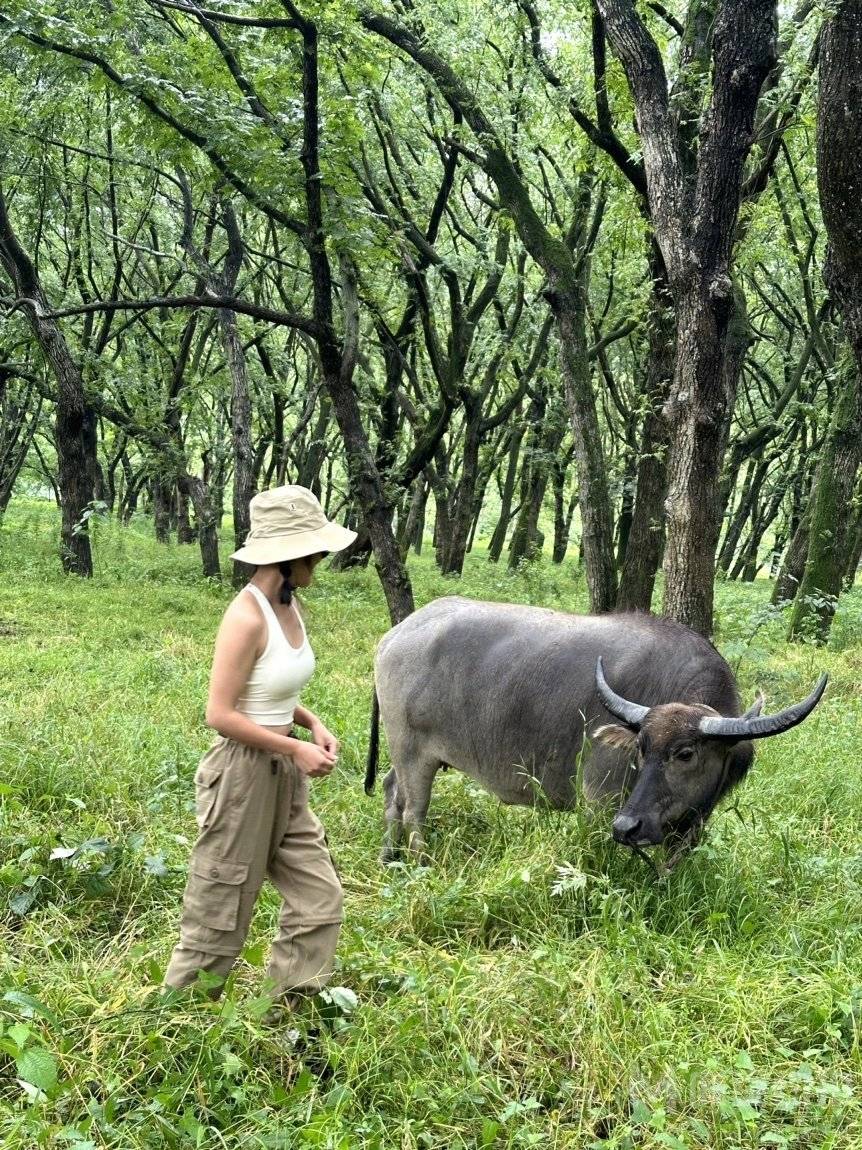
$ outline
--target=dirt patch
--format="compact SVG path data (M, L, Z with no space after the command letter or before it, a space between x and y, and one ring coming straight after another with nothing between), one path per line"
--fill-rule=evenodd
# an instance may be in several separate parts
M21 628L19 624L13 620L0 618L0 638L7 638L16 637L21 634Z

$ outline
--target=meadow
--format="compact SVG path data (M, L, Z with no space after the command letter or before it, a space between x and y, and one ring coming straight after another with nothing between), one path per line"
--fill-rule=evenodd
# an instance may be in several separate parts
M273 891L265 892L243 957L221 1001L164 999L158 987L175 935L194 818L192 775L210 739L203 717L212 638L231 589L201 580L196 548L156 545L148 522L95 524L96 578L85 583L58 573L55 512L48 504L19 500L0 526L0 1145L6 1150L161 1150L167 1148L386 1150L534 1147L622 1150L862 1147L860 1028L862 1024L862 591L843 598L829 649L783 643L786 616L769 608L769 583L719 586L716 642L737 671L746 702L761 687L772 710L805 696L822 668L832 676L826 699L805 726L761 744L750 777L711 821L702 846L664 877L610 841L608 817L503 808L453 771L437 779L431 814L432 869L380 868L381 796L362 793L374 644L388 627L383 599L373 570L321 574L303 601L319 668L305 699L343 740L343 754L334 776L313 785L313 804L325 824L346 891L346 918L334 984L319 1036L309 1041L263 1023L262 968L278 905ZM512 576L477 551L459 581L437 576L430 555L410 559L419 602L449 593L583 610L586 587L574 564L533 563Z

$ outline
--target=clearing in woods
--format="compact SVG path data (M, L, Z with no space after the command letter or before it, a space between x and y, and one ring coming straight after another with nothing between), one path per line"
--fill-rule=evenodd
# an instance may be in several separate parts
M378 867L382 798L362 795L373 647L388 622L374 573L322 574L304 601L319 666L306 698L344 742L339 768L313 792L346 888L347 913L332 1000L319 1039L294 1050L287 1030L262 1026L261 967L277 910L274 893L264 895L243 960L222 1003L162 1003L156 989L175 935L193 821L191 776L209 738L202 717L212 639L230 590L201 581L195 548L155 545L144 522L128 530L98 523L92 583L59 576L51 510L22 500L11 507L0 538L0 1143L6 1149L224 1147L442 1148L477 1147L639 1148L850 1147L862 1145L859 1033L862 1004L861 592L842 597L829 651L782 643L786 620L770 617L767 583L719 585L717 642L738 671L746 700L759 685L773 707L804 696L822 668L832 676L825 701L804 726L759 746L754 770L692 858L661 883L639 859L612 845L605 820L502 808L453 772L435 786L430 843L437 864L430 871ZM439 577L425 557L412 562L418 601L453 592L583 610L585 585L572 566L537 565L511 576L474 553L460 583Z

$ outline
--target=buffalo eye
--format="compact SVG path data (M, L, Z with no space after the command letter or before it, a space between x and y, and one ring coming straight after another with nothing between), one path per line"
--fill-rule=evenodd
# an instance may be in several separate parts
M679 761L684 763L691 762L695 756L695 750L691 747L683 747L676 752L674 757Z

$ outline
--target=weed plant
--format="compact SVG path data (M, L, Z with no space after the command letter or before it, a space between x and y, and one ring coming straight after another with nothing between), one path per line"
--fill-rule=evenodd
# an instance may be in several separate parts
M774 708L806 695L821 668L832 674L828 697L804 726L760 745L750 778L710 823L705 842L661 881L640 859L612 845L606 816L504 808L454 771L438 778L432 804L432 869L380 868L381 797L362 794L373 650L388 621L374 572L322 573L303 601L319 667L305 697L344 741L337 772L312 787L346 890L346 918L333 990L316 1038L297 1025L264 1026L263 966L278 907L275 893L265 890L244 955L218 1005L201 996L164 997L158 988L175 935L193 824L192 773L210 738L202 722L212 640L230 589L201 579L196 548L156 545L149 522L94 524L97 576L87 583L58 574L55 514L41 503L17 501L0 527L0 1145L6 1150L157 1150L192 1147L248 1150L521 1147L626 1150L776 1147L816 1150L862 1147L859 1033L862 1004L862 786L860 771L861 595L842 598L830 650L783 644L784 618L768 606L768 585L719 585L716 639L737 671L747 701L760 686ZM461 580L442 579L425 556L410 561L419 602L450 593L584 610L585 583L573 564L532 563L513 576L474 553Z

